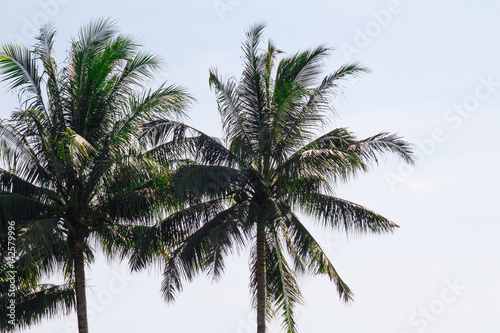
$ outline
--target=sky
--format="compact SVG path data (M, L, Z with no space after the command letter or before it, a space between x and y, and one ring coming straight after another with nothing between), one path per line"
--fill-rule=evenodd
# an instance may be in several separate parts
M323 229L312 220L307 221L342 277L354 292L355 301L347 306L339 301L334 284L323 276L301 276L299 282L307 304L296 309L299 332L391 333L498 332L500 304L499 186L500 110L500 19L500 3L481 0L308 1L215 0L203 1L130 1L25 0L4 2L0 14L0 44L11 42L32 46L37 27L47 20L53 22L58 30L55 58L64 61L69 42L81 26L96 18L109 17L115 18L122 32L137 37L148 51L161 55L167 64L153 87L163 80L185 86L199 101L189 112L188 123L214 136L220 136L221 128L214 96L208 85L208 69L216 66L223 75L239 77L242 67L240 46L246 29L255 22L266 21L265 37L272 39L287 54L325 44L335 49L325 65L325 75L346 62L358 61L372 70L369 74L345 83L344 94L332 102L339 116L331 119L332 127L347 127L362 138L384 131L397 133L415 145L417 164L413 167L402 164L394 155L384 158L369 173L335 189L338 196L361 204L385 216L401 226L394 234L374 236L346 235ZM224 277L217 284L202 275L187 285L174 304L166 304L160 296L161 268L130 274L126 263L110 262L100 256L87 270L89 317L90 332L197 332L238 333L255 332L255 314L250 305L248 255L244 252L229 259ZM76 333L76 314L43 321L25 332L42 333ZM0 85L0 118L7 118L17 105L17 98ZM269 333L280 332L280 321L275 319L269 326Z

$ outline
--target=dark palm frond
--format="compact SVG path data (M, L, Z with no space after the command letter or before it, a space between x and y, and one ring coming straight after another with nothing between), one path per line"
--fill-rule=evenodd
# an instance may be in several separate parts
M29 143L26 137L12 126L1 121L0 126L0 151L1 157L8 170L25 179L36 184L44 183L45 184L49 182L50 178L44 158L44 154L41 154L30 147Z
M150 264L154 264L158 263L160 258L166 258L168 253L169 248L168 244L164 242L161 234L159 234L158 229L154 226L145 226L141 225L131 226L121 226L116 225L112 226L113 234L100 241L105 246L105 250L112 255L117 252L122 260L128 258L129 266L132 271L138 271L146 267Z
M352 232L367 233L369 232L378 234L380 233L392 232L399 226L382 216L362 206L346 200L331 196L321 194L310 194L306 196L297 196L297 203L300 209L305 213L318 219L323 221L324 225L339 230L343 230L347 233Z
M65 233L58 218L43 218L37 220L18 223L17 250L18 255L17 262L22 269L33 269L33 273L39 277L43 274L48 275L52 272L59 270L66 273L71 266L70 260L72 260L70 250L66 241Z
M336 284L337 289L340 299L346 302L352 301L353 296L350 289L341 278L323 250L318 243L307 229L296 216L296 215L289 211L284 218L287 229L293 243L294 250L301 259L301 262L307 265L308 270L316 274L324 274L328 276L332 282Z
M212 198L220 198L225 196L245 187L244 179L240 171L233 168L222 166L187 165L180 168L174 179L174 185L178 192L181 200L188 198L200 198L206 196Z
M0 325L3 331L8 332L22 330L34 325L39 324L42 319L48 318L63 314L68 316L74 308L76 304L74 290L72 286L65 285L61 286L47 284L39 285L35 287L21 287L15 291L15 297L9 297L7 283L2 281L0 285L2 285L2 291L0 294ZM9 306L12 299L15 303L15 320L10 321L8 305Z
M15 194L31 198L36 198L44 203L52 202L58 200L58 194L52 190L39 186L18 176L12 172L7 171L0 168L0 192Z
M230 167L234 167L243 162L232 152L224 146L223 142L219 139L208 135L186 124L176 121L164 119L156 121L149 122L143 132L143 136L140 139L144 148L149 149L146 153L152 156L156 160L166 163L171 160L188 158L200 163L210 165L224 165Z
M288 333L296 333L297 331L294 315L294 307L299 304L303 304L302 296L296 280L295 275L289 266L282 250L283 246L276 233L272 233L272 239L268 244L266 256L266 267L267 293L271 302L280 312L283 319L282 328Z
M131 270L138 271L145 268L150 264L160 262L162 258L166 258L169 250L174 247L195 231L199 229L203 221L211 220L221 211L224 204L224 200L218 199L192 205L180 211L175 212L153 226L118 226L106 227L106 230L100 231L101 243L104 245L105 251L112 255L117 254L123 259L128 257Z
M50 206L36 199L29 196L25 196L8 192L0 192L0 214L5 221L27 221L33 219L42 218L50 216Z
M162 221L158 223L157 227L159 231L159 237L167 244L174 246L181 243L185 237L193 233L201 227L203 221L208 221L213 219L218 213L226 208L226 199L215 199L197 203L195 203L179 211L175 212Z
M237 204L219 213L193 233L187 236L175 250L170 253L166 265L163 275L164 277L161 290L164 298L168 301L173 301L178 293L182 290L182 279L190 281L198 274L203 271L207 271L211 275L213 279L218 279L224 270L224 257L243 246L246 237L246 232L248 221L248 206L241 204Z
M338 128L314 140L302 147L291 155L282 163L276 168L274 176L280 182L285 182L290 181L295 183L297 179L306 178L322 178L327 181L347 180L359 170L366 170L366 163L353 151L349 147L355 143L355 139L351 133L343 128Z
M88 196L96 195L96 199L95 206L93 210L97 219L101 216L106 216L113 220L120 220L130 222L139 219L143 222L150 222L162 215L160 207L168 206L175 201L171 187L167 186L171 177L170 175L163 171L162 167L140 156L136 158L132 155L128 155L127 158L122 158L113 165L112 172L105 173L101 176L108 187L98 194L88 194Z

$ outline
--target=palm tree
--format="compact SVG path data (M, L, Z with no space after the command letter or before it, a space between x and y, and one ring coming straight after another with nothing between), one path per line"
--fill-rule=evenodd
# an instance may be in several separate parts
M363 233L390 233L398 226L380 215L362 206L335 196L334 189L336 184L349 181L358 173L367 171L381 153L394 153L409 164L413 161L410 145L395 134L382 133L360 140L345 128L334 129L322 135L317 135L327 122L331 110L331 99L339 93L341 80L357 76L368 71L357 64L347 64L321 79L321 65L331 50L324 46L293 54L276 63L276 56L282 52L270 40L265 51L259 51L264 24L256 24L246 33L247 39L242 48L244 52L244 68L240 81L230 78L224 81L214 68L210 70L210 86L214 89L223 125L225 143L191 129L194 135L177 146L186 148L195 162L180 168L173 181L181 199L190 205L158 224L158 230L169 238L178 240L166 260L162 293L167 300L173 300L182 289L183 280L192 280L199 272L206 272L217 280L223 272L225 256L247 245L251 245L251 295L257 311L257 333L265 333L265 322L277 314L283 317L283 329L287 332L298 332L292 310L302 300L295 274L307 271L328 276L335 284L341 299L346 302L352 300L352 294L316 240L300 219L297 212L311 217L332 229ZM134 260L131 266L140 268L145 261ZM182 125L171 123L173 127Z
M147 224L162 215L161 209L169 203L169 188L164 186L169 177L169 168L151 159L141 138L154 132L154 122L163 120L172 115L180 115L193 99L179 86L162 84L158 89L143 90L143 86L161 67L161 60L157 56L141 51L138 43L130 37L118 34L115 24L108 19L101 19L84 26L72 41L65 66L59 69L52 55L55 31L50 24L42 28L34 49L8 44L0 48L0 73L10 84L10 89L18 91L22 105L9 119L0 123L0 153L5 165L0 171L0 206L2 222L16 221L19 266L37 265L37 271L32 275L35 280L46 274L61 270L75 293L79 333L88 333L86 301L85 265L94 259L92 241L98 244L118 225Z

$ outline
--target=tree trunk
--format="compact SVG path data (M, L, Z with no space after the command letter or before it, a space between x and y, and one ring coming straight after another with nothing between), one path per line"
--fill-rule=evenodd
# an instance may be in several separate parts
M266 272L265 249L265 233L264 226L263 222L259 221L257 223L257 259L256 268L257 290L257 333L265 333L266 329L265 324L266 326Z
M83 252L84 248L84 241L77 241L74 243L73 252L74 265L75 281L76 297L77 311L78 325L79 333L88 333L87 309L86 300L86 292L85 269L84 265L85 265Z

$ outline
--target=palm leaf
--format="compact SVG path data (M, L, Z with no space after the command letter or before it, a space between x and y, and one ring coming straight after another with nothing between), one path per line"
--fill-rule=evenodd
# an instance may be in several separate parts
M397 225L384 217L362 206L346 200L331 196L320 194L309 194L306 196L298 196L296 206L305 213L318 219L323 221L324 225L339 230L344 230L347 234L348 232L373 233L380 233L393 232Z
M303 224L300 221L292 212L288 212L285 216L286 225L293 240L294 247L297 252L305 263L308 263L308 269L316 274L324 274L328 276L332 282L336 284L337 289L340 299L346 302L352 301L352 293L350 289L340 277L336 270L318 243Z

